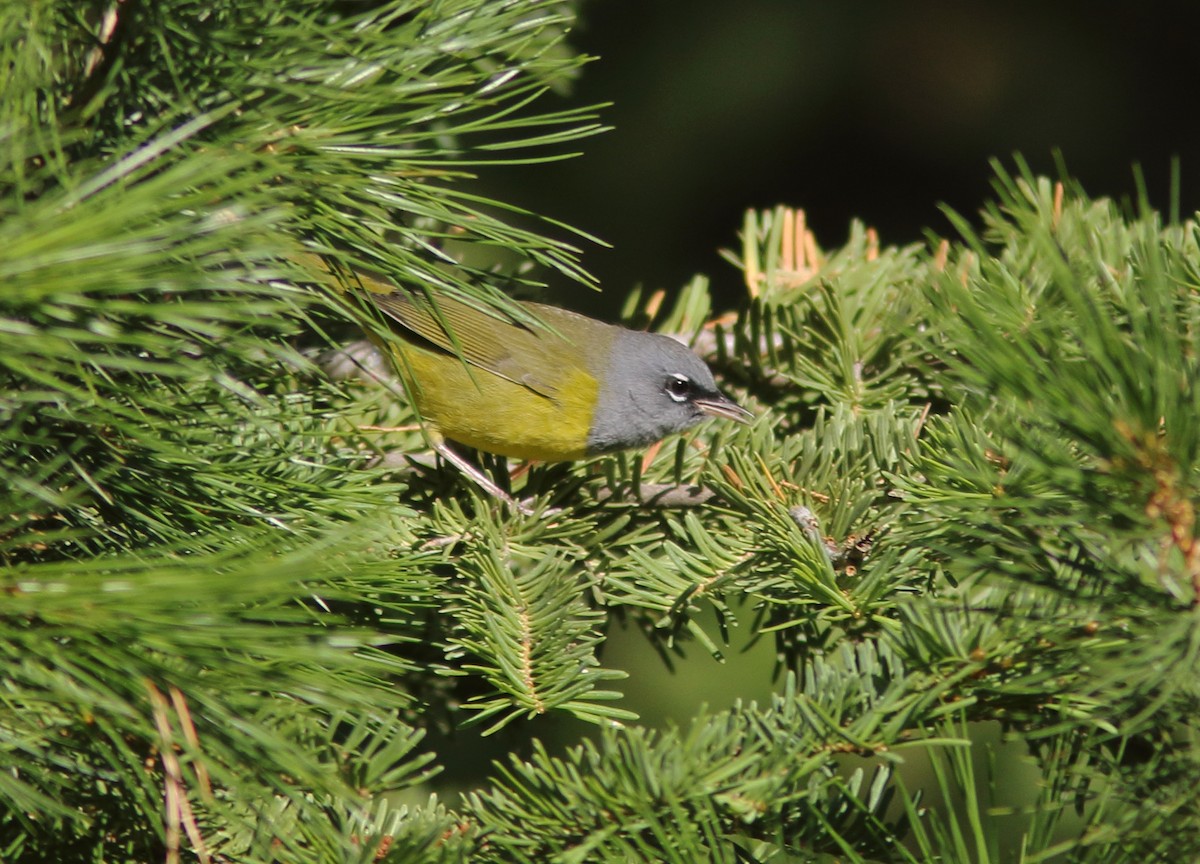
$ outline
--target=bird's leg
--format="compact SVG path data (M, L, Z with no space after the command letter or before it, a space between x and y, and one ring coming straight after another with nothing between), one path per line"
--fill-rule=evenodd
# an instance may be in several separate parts
M456 467L486 492L524 515L532 515L534 511L526 504L517 500L491 480L486 474L464 457L451 448L447 442L439 436L430 435L431 443L436 452Z

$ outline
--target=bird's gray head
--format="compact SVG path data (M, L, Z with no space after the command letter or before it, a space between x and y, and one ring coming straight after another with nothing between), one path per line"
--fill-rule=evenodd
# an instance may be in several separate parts
M588 440L588 452L597 453L648 445L670 434L687 429L709 416L719 416L747 423L752 414L721 394L707 365L687 347L666 336L620 329L616 334L606 369L601 372L602 377Z

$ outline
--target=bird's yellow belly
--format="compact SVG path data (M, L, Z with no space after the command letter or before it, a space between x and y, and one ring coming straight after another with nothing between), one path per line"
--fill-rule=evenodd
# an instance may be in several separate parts
M592 416L597 398L597 381L581 369L562 371L556 382L557 396L549 397L474 366L467 366L455 357L415 349L406 351L401 365L409 368L405 376L422 420L435 428L444 438L480 450L513 458L543 461L567 461L585 457Z

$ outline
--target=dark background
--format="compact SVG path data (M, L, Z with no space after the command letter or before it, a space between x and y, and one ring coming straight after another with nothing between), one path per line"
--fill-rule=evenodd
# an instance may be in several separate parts
M633 285L675 290L698 271L714 276L723 305L737 305L737 275L715 252L734 245L744 210L782 204L803 207L822 247L839 246L853 217L877 228L885 244L920 241L926 228L947 236L952 230L937 206L942 202L973 217L991 194L991 156L1011 164L1017 150L1041 173L1055 173L1053 150L1060 149L1069 171L1094 196L1136 198L1132 165L1142 165L1153 205L1165 211L1169 205L1171 157L1182 157L1182 213L1200 209L1200 35L1193 3L934 0L884 3L805 0L688 0L684 3L590 0L570 43L599 58L585 68L569 99L573 103L614 102L600 117L615 130L582 142L584 156L556 164L506 169L487 179L493 193L586 230L613 245L612 250L586 244L585 261L609 295L601 307L578 292L565 305L612 309Z

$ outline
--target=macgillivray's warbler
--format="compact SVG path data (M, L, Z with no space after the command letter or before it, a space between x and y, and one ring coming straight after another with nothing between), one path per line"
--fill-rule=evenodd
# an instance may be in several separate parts
M355 273L354 278L392 326L387 346L436 451L494 496L515 503L481 471L447 445L447 440L498 455L536 461L564 461L650 444L670 434L686 430L711 415L748 423L753 414L721 394L706 363L681 343L665 335L633 331L552 306L523 302L519 304L537 324L527 324L478 309L458 300L436 295L433 302L395 290L377 279Z

